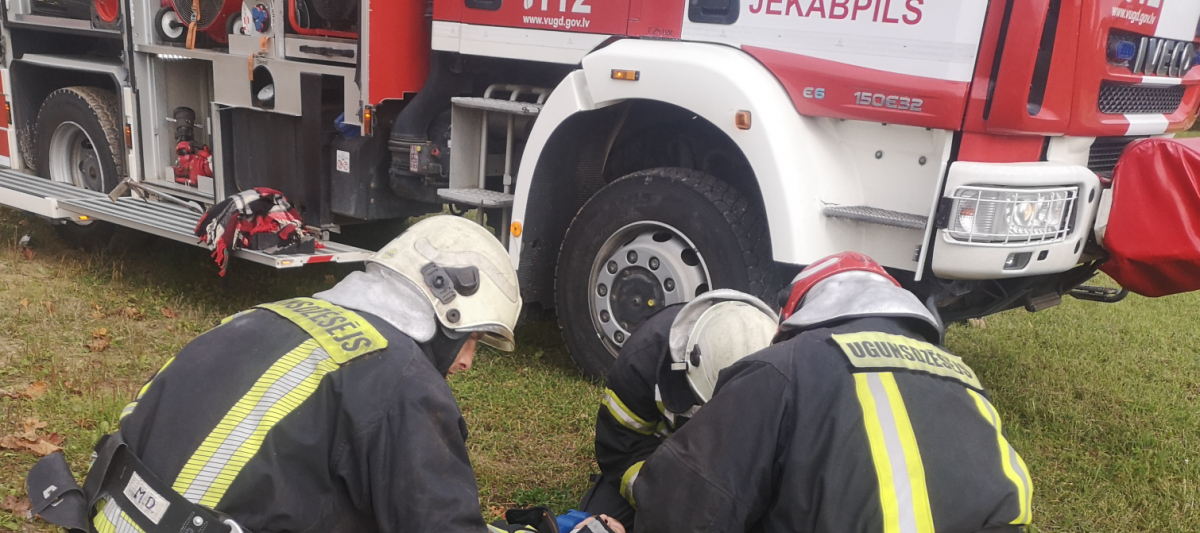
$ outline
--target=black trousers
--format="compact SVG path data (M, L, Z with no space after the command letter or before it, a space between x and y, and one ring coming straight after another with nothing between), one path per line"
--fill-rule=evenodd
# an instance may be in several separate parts
M620 494L616 483L601 474L594 474L589 478L592 484L580 503L580 510L595 515L604 514L621 522L629 533L633 531L636 511Z

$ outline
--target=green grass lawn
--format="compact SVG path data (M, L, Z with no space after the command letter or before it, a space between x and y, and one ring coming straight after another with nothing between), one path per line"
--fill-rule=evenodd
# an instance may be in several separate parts
M1016 311L988 318L982 326L953 326L948 344L981 374L1005 420L1011 440L1026 459L1035 479L1034 518L1038 531L1119 532L1144 531L1197 531L1200 513L1200 294L1157 299L1133 297L1113 306L1068 300L1061 306L1035 315ZM13 393L42 380L49 391L38 399L0 397L0 435L20 433L23 420L34 416L48 425L41 432L59 434L74 469L82 474L94 439L113 428L117 414L139 386L170 355L225 316L260 302L310 294L333 284L351 269L331 264L281 273L242 261L233 262L228 278L220 279L205 250L157 240L122 257L86 254L64 248L45 222L0 209L0 389ZM450 380L471 430L469 445L480 486L483 513L493 515L506 506L548 503L560 512L578 500L593 469L592 427L601 389L577 374L552 324L535 324L518 329L519 351L514 354L481 353L473 370ZM0 449L0 496L24 496L23 478L36 459L30 452ZM45 524L21 521L0 510L0 528L49 531ZM35 256L28 260L16 245L23 234L31 234ZM88 348L99 328L107 330L105 350L93 352Z

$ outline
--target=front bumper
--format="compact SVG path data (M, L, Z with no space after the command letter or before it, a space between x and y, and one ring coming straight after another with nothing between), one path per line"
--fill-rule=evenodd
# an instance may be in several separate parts
M942 203L937 217L938 227L933 240L932 269L937 276L948 279L994 279L1064 272L1076 266L1098 210L1101 193L1101 185L1096 175L1085 167L1057 162L1022 163L995 163L955 162L950 167ZM955 192L964 188L1032 194L1047 190L1059 195L1064 191L1072 191L1070 199L1061 213L1064 222L1063 229L1051 235L1033 239L1016 237L1005 239L990 235L988 239L965 238L962 231L954 231L953 214L949 212Z

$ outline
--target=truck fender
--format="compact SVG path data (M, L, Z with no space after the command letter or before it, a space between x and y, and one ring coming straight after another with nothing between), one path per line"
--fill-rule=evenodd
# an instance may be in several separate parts
M528 139L518 174L512 220L516 229L525 219L538 159L557 128L571 116L634 99L655 100L684 108L716 125L740 147L752 166L764 200L775 261L804 265L824 255L840 251L860 240L859 233L851 228L827 226L819 196L825 184L838 183L840 175L853 178L853 170L827 132L827 119L800 116L783 86L765 67L743 51L722 45L629 39L620 40L585 57L581 68L566 77L550 95ZM516 230L510 242L510 258L518 267L522 241ZM750 128L738 129L734 116L741 110L751 113ZM637 81L613 79L613 70L638 71Z

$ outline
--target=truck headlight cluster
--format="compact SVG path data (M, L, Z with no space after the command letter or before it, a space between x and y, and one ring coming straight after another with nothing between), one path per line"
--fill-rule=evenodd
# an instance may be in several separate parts
M1070 231L1070 224L1078 192L1076 187L1065 187L1030 189L1021 189L975 186L958 187L954 192L949 232L952 238L970 243L987 244L1025 244L1054 242L1063 239Z

